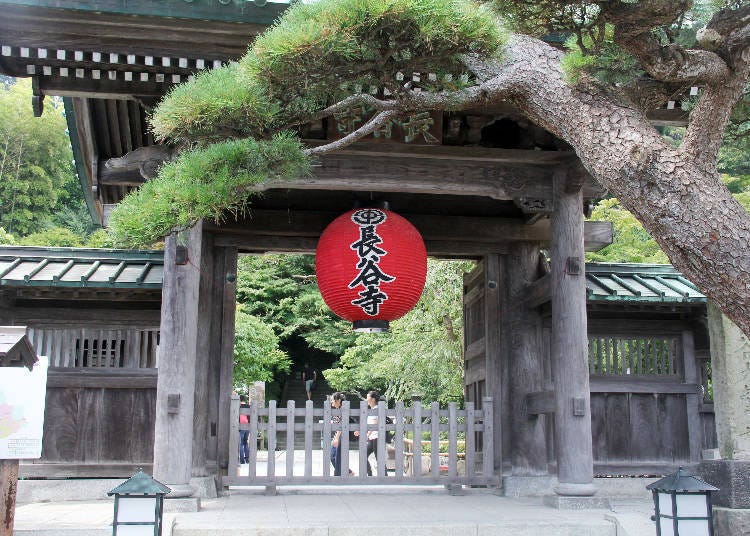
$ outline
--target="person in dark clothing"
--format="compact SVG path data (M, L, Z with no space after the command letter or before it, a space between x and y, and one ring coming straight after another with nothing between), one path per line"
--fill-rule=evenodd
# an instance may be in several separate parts
M334 468L334 476L341 476L341 430L337 430L334 434L332 438L330 450L330 456L331 462ZM334 409L339 409L345 399L345 395L340 392L335 392L331 397L331 407ZM332 424L341 424L341 414L338 415L333 415L331 419Z
M312 392L314 384L317 379L317 373L306 361L303 371L302 378L305 383L305 388L308 400L311 400Z

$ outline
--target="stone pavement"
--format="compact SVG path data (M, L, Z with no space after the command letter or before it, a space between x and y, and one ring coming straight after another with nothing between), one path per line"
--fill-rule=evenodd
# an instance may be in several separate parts
M441 488L408 489L391 487L366 488L353 486L344 490L340 487L305 489L283 488L278 496L264 496L260 490L234 490L230 496L203 500L201 512L166 514L164 536L393 536L401 535L420 536L462 535L483 536L653 536L655 529L648 517L653 513L651 501L642 498L612 499L612 510L558 510L544 506L540 498L509 498L470 491L464 496L450 496ZM113 501L104 501L35 503L17 506L14 535L22 536L110 536Z

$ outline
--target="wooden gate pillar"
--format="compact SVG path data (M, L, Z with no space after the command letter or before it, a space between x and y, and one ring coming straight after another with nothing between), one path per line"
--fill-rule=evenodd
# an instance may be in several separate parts
M559 484L555 490L558 495L592 496L596 490L593 484L593 463L588 362L585 272L583 225L583 201L578 176L568 174L567 170L557 170L553 177L554 204L551 222L551 302L552 315L551 336L551 357L554 374L555 398L555 443Z
M165 245L157 389L154 453L154 478L168 485L173 490L169 497L184 497L192 495L193 491L189 483L192 471L192 457L196 376L196 354L199 317L198 313L200 280L202 224L198 223L186 235L186 244L178 244L178 238L174 233L167 237Z
M209 376L209 366L213 356L218 355L218 343L212 336L214 322L221 322L221 317L214 314L214 304L216 297L214 274L216 267L216 262L212 235L204 232L201 241L200 272L201 276L199 292L197 334L196 343L196 368L195 381L193 443L192 448L192 477L206 477L215 472L215 463L210 464L207 456L211 433L210 421ZM215 437L215 423L213 429Z
M529 308L524 305L528 285L535 280L539 262L539 246L533 243L522 242L513 246L506 257L506 289L507 295L503 301L504 347L507 355L510 423L508 429L511 433L510 446L511 474L523 476L548 475L546 441L544 426L545 416L527 414L527 395L544 390L544 374L542 344L542 318L537 308Z
M215 379L209 398L215 406L215 410L216 434L216 453L213 459L217 460L220 474L225 474L229 463L228 457L231 425L230 420L230 405L233 386L233 379L237 270L238 252L236 247L216 247L215 252L216 263L214 268L215 292L213 309L215 317L212 333L212 340L216 341L211 357L211 376Z

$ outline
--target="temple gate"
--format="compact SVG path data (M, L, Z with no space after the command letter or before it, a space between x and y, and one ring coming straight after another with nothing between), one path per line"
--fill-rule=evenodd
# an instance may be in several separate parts
M457 114L424 112L407 118L406 127L319 158L312 175L293 182L260 184L247 217L216 223L200 222L188 231L168 236L165 243L154 439L154 476L175 490L173 496L192 496L194 478L219 479L228 467L237 255L241 253L286 252L312 253L324 226L354 205L386 201L421 231L429 255L442 258L471 258L482 262L466 282L466 331L467 399L478 405L485 395L493 398L493 469L499 477L556 475L558 495L594 494L594 447L592 443L590 345L587 339L585 249L594 250L612 242L611 224L583 220L592 200L605 194L582 169L570 148L505 105ZM105 225L109 210L131 189L153 177L156 166L173 155L169 147L155 145L144 120L149 109L173 84L243 54L246 44L284 8L283 4L228 4L167 2L98 2L95 11L85 3L60 9L57 2L31 1L0 1L5 16L0 21L0 73L33 78L35 95L32 104L40 114L44 94L64 96L77 169L92 216ZM341 116L306 125L300 134L313 146L339 136L358 118ZM654 122L678 125L681 111L654 110ZM697 370L685 361L684 382L697 382ZM686 414L691 431L698 422L694 408ZM549 252L549 267L540 256L540 250ZM682 349L690 348L689 336L682 336ZM697 454L691 435L690 460Z

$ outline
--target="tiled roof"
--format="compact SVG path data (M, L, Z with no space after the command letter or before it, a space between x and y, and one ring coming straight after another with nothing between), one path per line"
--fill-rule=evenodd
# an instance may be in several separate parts
M163 252L126 250L0 246L0 287L17 286L73 287L84 288L132 288L161 289L163 274ZM587 301L630 302L704 303L707 297L670 265L586 263Z
M44 286L48 287L107 288L128 288L157 289L161 288L163 275L163 251L142 251L103 249L58 248L3 246L0 250L0 287Z
M696 286L670 265L636 264L615 264L587 263L586 268L587 301L644 302L673 302L687 303L696 302L701 303L706 301L706 296L698 290Z

